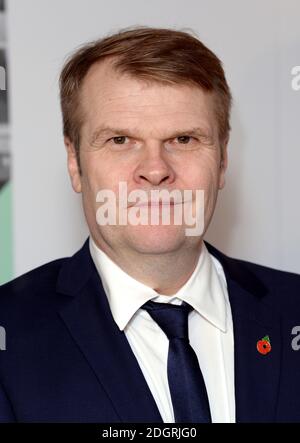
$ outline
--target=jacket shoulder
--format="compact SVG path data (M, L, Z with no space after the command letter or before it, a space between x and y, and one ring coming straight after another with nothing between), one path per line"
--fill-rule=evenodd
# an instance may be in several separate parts
M281 270L260 264L237 258L232 257L223 253L210 244L206 242L205 243L208 250L213 256L219 260L224 267L229 269L230 271L236 268L247 270L251 272L266 281L275 282L273 281L280 282L278 281L299 284L300 282L300 274L295 273Z
M241 266L245 267L252 273L258 277L263 283L269 287L284 287L292 289L298 289L300 292L300 276L299 274L274 268L260 264L234 258L229 259L234 261Z
M69 258L60 258L47 263L29 271L22 275L0 286L0 305L6 301L11 300L16 297L26 297L27 293L30 297L34 294L43 293L55 290L58 275L62 266Z
M252 262L228 256L219 251L211 245L206 243L208 250L221 264L227 276L236 281L243 287L247 289L251 292L263 298L265 302L269 302L274 306L286 313L296 312L300 314L300 275L292 272L288 272Z

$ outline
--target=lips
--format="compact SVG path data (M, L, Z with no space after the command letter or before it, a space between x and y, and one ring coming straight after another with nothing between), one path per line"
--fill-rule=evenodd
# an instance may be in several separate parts
M169 202L171 201L166 202L162 201L162 202L153 201L149 201L147 202L140 202L133 205L133 206L138 207L159 207L168 206L172 206L180 204L182 204L182 202Z

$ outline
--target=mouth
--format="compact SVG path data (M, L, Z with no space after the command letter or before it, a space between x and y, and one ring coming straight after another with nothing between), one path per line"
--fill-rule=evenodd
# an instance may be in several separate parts
M174 202L161 202L153 201L149 201L147 202L140 202L134 205L134 206L139 207L152 207L169 206L174 205Z
M139 207L146 207L150 208L159 207L171 207L184 204L189 202L191 201L180 201L176 202L172 201L149 201L143 202L144 201L133 204L130 206Z

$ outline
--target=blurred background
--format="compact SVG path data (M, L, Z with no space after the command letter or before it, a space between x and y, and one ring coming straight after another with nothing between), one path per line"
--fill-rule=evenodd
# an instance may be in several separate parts
M231 140L229 146L229 165L226 188L220 193L216 211L206 239L227 254L273 267L300 273L299 197L300 155L299 137L300 91L292 88L292 68L300 65L300 0L253 0L249 2L237 0L153 0L149 2L141 0L7 0L0 2L0 65L6 69L6 90L0 90L0 282L6 281L52 259L73 254L82 244L88 233L83 219L80 197L72 192L67 173L58 95L58 76L66 56L81 44L128 26L144 25L191 30L222 59L234 99Z
M10 279L13 275L13 260L12 256L13 252L12 239L12 215L11 204L12 200L11 193L11 183L10 179L11 169L11 154L10 137L8 95L8 71L6 62L8 49L7 44L6 25L7 17L5 5L5 0L0 0L0 65L1 69L0 94L0 284Z

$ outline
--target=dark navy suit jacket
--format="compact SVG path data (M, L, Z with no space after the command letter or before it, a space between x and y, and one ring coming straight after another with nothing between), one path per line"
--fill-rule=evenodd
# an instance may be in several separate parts
M0 325L6 329L6 350L0 350L0 422L163 422L159 411L125 335L114 322L102 284L90 255L87 241L81 250L72 257L57 260L42 266L0 287ZM292 328L300 324L300 276L229 258L207 244L208 249L223 265L227 281L234 326L235 384L236 422L255 422L300 421L300 351L292 349ZM267 335L271 338L271 351L264 356L257 351L257 341Z

